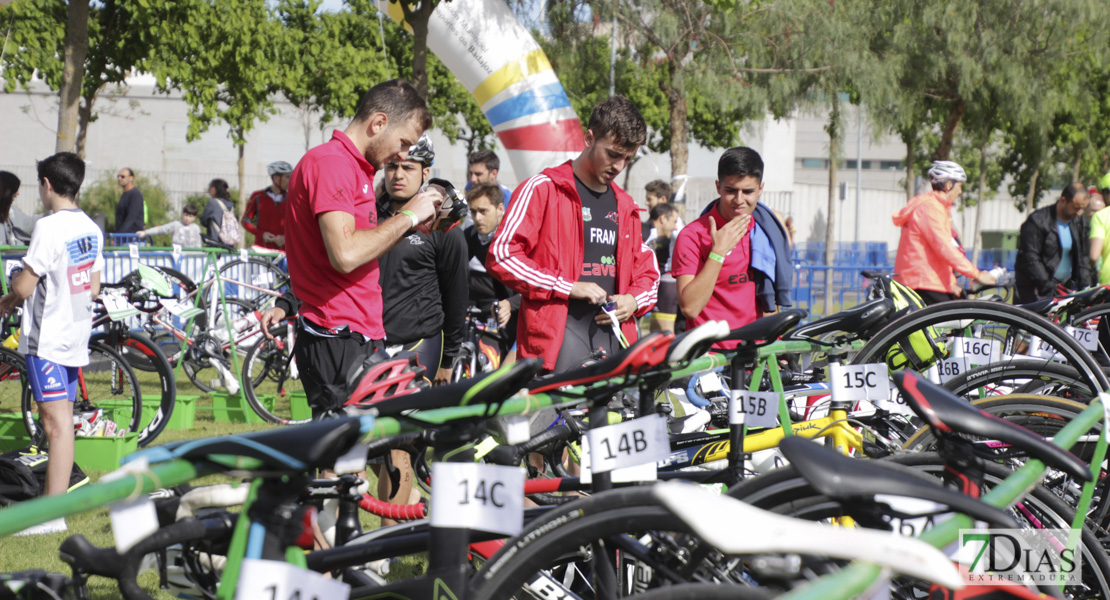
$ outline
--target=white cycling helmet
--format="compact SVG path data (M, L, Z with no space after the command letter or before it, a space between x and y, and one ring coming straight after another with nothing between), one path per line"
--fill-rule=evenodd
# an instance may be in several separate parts
M964 169L957 163L950 161L934 161L927 174L931 183L941 183L950 181L961 182L966 182L967 178Z
M407 160L420 163L429 168L434 162L435 155L434 146L427 134L423 134L416 144L410 146Z
M275 175L284 174L288 174L292 172L293 168L291 164L285 161L278 161L268 164L267 169L268 173L271 177Z

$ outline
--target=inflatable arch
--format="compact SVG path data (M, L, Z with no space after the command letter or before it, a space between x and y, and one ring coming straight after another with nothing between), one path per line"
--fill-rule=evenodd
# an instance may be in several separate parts
M449 69L475 98L505 148L515 173L521 181L545 168L556 165L576 156L584 146L583 129L566 93L546 56L533 37L520 23L503 0L455 0L448 2L440 2L430 17L428 29L428 47ZM405 21L400 3L377 0L377 8L411 31Z

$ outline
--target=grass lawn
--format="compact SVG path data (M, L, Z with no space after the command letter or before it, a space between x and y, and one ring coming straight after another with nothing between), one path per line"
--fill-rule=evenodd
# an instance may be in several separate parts
M69 535L82 534L94 544L101 547L114 545L107 508L67 517L68 531L64 533L0 539L0 572L7 572L36 569L69 574L71 570L58 557L57 548ZM216 422L211 411L211 398L203 394L199 399L194 427L186 431L166 430L153 442L153 446L174 441L218 436L269 428L275 426ZM94 577L88 581L92 599L120 598L115 581ZM392 574L402 577L410 574L422 572L426 563L425 556L407 557L399 564L395 564ZM149 571L140 577L139 583L156 598L174 598L170 594L158 589L158 579L155 572ZM201 394L181 373L178 386L179 394ZM361 520L365 530L378 527L379 518L361 511ZM193 482L193 486L231 481L227 476L214 475ZM139 373L143 389L156 388L149 374ZM91 470L88 474L94 482L106 473ZM376 489L376 478L369 474L372 490Z

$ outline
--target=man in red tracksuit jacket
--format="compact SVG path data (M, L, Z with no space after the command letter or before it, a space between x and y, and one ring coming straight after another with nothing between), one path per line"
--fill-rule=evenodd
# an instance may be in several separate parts
M636 318L645 314L656 304L659 275L653 252L643 243L640 210L631 197L613 183L646 138L646 125L636 109L628 99L616 95L599 104L592 113L584 139L585 149L577 158L533 176L514 190L512 205L500 223L486 261L488 271L522 296L517 338L519 357L543 357L545 369L561 372L578 366L601 348L609 356L620 349L616 331L602 307L612 301L621 331L630 344L637 338Z

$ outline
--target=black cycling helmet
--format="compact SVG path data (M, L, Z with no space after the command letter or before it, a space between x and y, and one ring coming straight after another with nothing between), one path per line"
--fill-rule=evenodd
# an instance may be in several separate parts
M430 178L427 186L437 186L444 195L444 201L430 228L433 231L445 232L454 228L467 217L469 210L465 197L448 181L438 178Z

